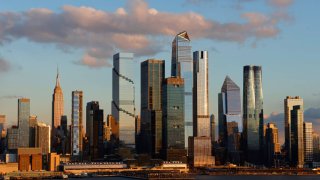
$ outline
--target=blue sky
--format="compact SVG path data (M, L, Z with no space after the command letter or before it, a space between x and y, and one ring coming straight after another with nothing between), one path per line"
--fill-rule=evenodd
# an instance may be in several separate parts
M96 0L92 1L78 0L27 0L22 3L18 0L0 0L0 114L7 115L8 124L17 124L17 97L21 96L31 98L31 113L37 115L39 120L51 124L51 104L57 65L59 66L65 102L65 111L70 123L71 91L76 90L83 90L85 103L96 99L107 114L111 112L110 106L112 89L111 78L112 55L120 51L132 52L136 54L136 77L137 86L136 105L139 110L140 98L138 93L140 88L139 62L151 58L162 59L166 60L166 75L170 75L171 43L176 33L184 30L188 31L191 39L192 50L209 50L210 78L210 111L217 115L217 95L227 74L242 88L242 69L244 65L250 64L261 65L263 70L264 109L265 115L283 113L283 99L288 95L299 95L305 99L305 108L320 108L320 85L318 75L318 71L320 64L320 47L318 43L320 39L320 23L317 19L319 15L320 0L299 0L188 0L165 1L152 0ZM316 116L311 120L320 124ZM276 121L283 124L281 116Z

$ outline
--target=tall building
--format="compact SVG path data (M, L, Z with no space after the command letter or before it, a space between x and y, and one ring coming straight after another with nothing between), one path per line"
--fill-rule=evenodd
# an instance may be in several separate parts
M93 147L93 151L90 151L90 155L91 154L93 159L102 159L104 154L103 135L103 123L104 115L103 110L99 109L94 111L93 130L93 144L92 142Z
M238 127L242 124L241 109L241 104L240 89L238 85L233 81L231 79L229 76L226 76L221 91L218 96L219 128L219 141L222 146L228 149L228 151L236 151L240 149L234 148L238 145L234 144L237 140L235 139L239 131L240 127Z
M298 96L295 97L287 96L285 100L284 98L285 124L285 151L287 156L286 158L288 162L290 162L292 161L291 156L292 158L291 135L292 137L291 126L291 110L293 110L293 107L296 106L300 106L300 108L303 112L303 99Z
M184 124L184 79L177 77L171 77L165 79L163 84L162 95L163 124L162 125L163 129L162 134L163 132L163 146L162 144L163 152L163 159L170 161L180 161L185 162L187 161L186 156L185 141L184 143L185 138L184 133L185 133L184 128L185 128Z
M303 136L304 132L303 131L304 113L301 106L299 105L293 105L291 112L290 110L291 118L291 125L290 123L291 134L290 138L291 150L290 164L294 167L303 168L304 164L304 140Z
M304 159L305 163L312 163L313 159L313 142L312 131L313 131L312 127L312 123L310 122L304 122L303 125L303 129L304 135L303 133L304 143Z
M92 157L93 157L94 151L93 143L94 139L94 122L96 119L94 118L97 118L96 113L99 109L99 102L97 101L90 101L92 102L88 102L86 108L86 136L88 140L89 144L89 152L91 156Z
M8 148L9 152L13 152L16 153L16 152L19 147L19 130L17 126L13 126L10 128L8 128L7 133Z
M280 146L278 138L278 129L274 123L268 123L266 131L265 139L266 145L266 164L270 167L274 165L275 164L274 160L277 153L280 153Z
M0 135L2 131L5 130L6 116L4 115L0 115Z
M144 148L141 149L146 151L142 153L147 153L153 156L158 156L162 147L162 95L162 91L161 89L163 81L165 77L165 60L160 60L150 59L141 63L141 126L142 124L141 133L141 137L144 141Z
M184 103L184 108L185 136L185 148L188 149L188 137L193 135L193 113L192 109L193 109L192 103L193 99L192 100L193 78L193 63L191 51L190 40L188 33L184 31L176 35L172 43L172 57L171 76L176 77L180 77L184 79Z
M38 122L37 121L37 116L33 115L30 115L29 120L29 147L36 147L35 144L35 137L36 139L35 135L36 127Z
M81 161L83 149L83 102L83 92L81 91L72 91L72 113L71 132L71 153L74 158Z
M67 116L63 115L61 118L61 126L60 126L62 131L61 146L61 153L64 154L70 153L70 133L68 129Z
M193 91L193 137L189 137L189 148L188 152L190 161L192 166L197 167L212 165L214 165L214 160L212 156L211 135L210 126L209 103L209 93L208 89L209 85L208 74L208 51L195 51L193 54L193 82L194 86Z
M41 148L42 155L43 154L47 154L51 152L50 150L51 146L50 144L51 140L51 136L50 135L51 131L51 127L50 126L40 122L38 122L35 128L35 147L37 147Z
M25 98L22 98L18 99L18 115L19 141L19 147L29 147L29 125L30 107L30 99Z
M255 163L261 163L261 157L263 157L261 151L263 151L263 144L264 138L263 127L264 123L263 114L263 102L262 79L262 70L261 66L244 66L243 83L243 132L244 146L246 154L246 158L248 162Z
M64 112L64 102L63 93L60 84L59 71L57 71L56 82L55 89L54 87L54 92L52 98L52 129L54 129L58 128L61 124L61 117L63 116Z
M313 137L313 159L315 162L319 162L320 160L320 139L319 134L318 134L315 132L314 131L312 135Z
M125 145L135 147L135 91L134 72L134 68L133 53L118 53L113 56L113 72L112 77L113 77L112 81L113 85L112 95L113 99L112 104L112 115L119 124L119 138Z
M215 138L216 136L215 137L216 130L215 132L216 127L215 122L215 118L214 114L211 114L210 119L211 138L212 155L214 155L214 150Z

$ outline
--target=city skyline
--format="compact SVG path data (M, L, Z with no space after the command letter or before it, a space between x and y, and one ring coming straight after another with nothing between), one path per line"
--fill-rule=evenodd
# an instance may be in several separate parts
M210 113L217 115L217 94L226 74L234 78L236 84L242 84L241 71L242 66L249 64L261 65L264 70L264 114L270 116L271 112L276 112L271 117L281 116L275 122L283 135L282 125L284 120L282 100L287 95L297 95L302 96L305 102L305 113L309 112L311 108L319 108L317 85L313 88L303 89L317 79L313 76L317 71L315 64L318 58L315 54L318 48L304 43L303 38L310 38L302 35L298 36L306 49L304 53L296 52L298 47L291 44L290 38L304 26L302 19L308 19L311 13L303 15L297 13L301 2L293 1L291 5L286 7L289 15L294 16L295 21L288 24L283 23L278 26L281 31L270 39L262 37L253 49L252 44L245 39L241 46L236 42L224 43L225 39L211 38L205 39L202 34L186 25L175 29L173 33L157 33L164 38L159 38L156 42L165 44L165 49L156 49L157 53L134 57L138 68L141 61L151 58L162 59L166 60L166 66L170 66L171 51L170 43L175 34L184 30L188 31L191 41L192 51L200 49L207 49L211 55L209 62L210 70L209 95ZM71 91L75 89L82 89L84 93L84 103L94 100L99 101L106 114L111 114L111 67L97 69L78 66L73 63L76 59L81 57L81 50L77 49L68 53L51 46L49 41L42 42L29 34L22 34L21 38L27 38L31 42L21 39L19 35L14 35L10 43L4 42L0 51L1 65L0 81L2 85L0 92L0 114L5 114L7 124L16 126L17 122L16 96L23 96L31 99L31 114L37 115L40 120L51 125L51 94L54 86L56 65L59 65L64 94L65 108L65 113L68 117L68 125L71 121ZM29 8L43 8L52 10L54 14L64 13L67 8L60 8L66 5L73 10L86 11L80 5L91 7L93 11L101 9L101 13L108 12L122 12L117 8L126 7L126 2L122 0L119 4L112 2L112 6L101 1L92 4L85 2L74 3L67 1L60 3L45 2L41 4L32 3L18 6L11 3L0 1L1 5L0 10L2 12L12 12L21 15L18 11L33 13ZM192 11L206 20L203 21L216 20L220 22L233 22L242 23L236 16L245 13L254 4L258 4L255 10L265 12L268 16L275 6L268 6L269 10L265 10L262 5L256 2L240 4L244 10L235 10L228 7L233 13L230 18L217 17L205 12L198 12L202 8L207 8L200 4L191 6L187 4L176 11L169 7L165 7L154 1L135 1L148 6L150 13L168 12L169 14L188 15L186 12ZM209 4L211 8L218 9L217 14L221 16L223 2ZM138 95L140 84L136 83L136 108L139 113L140 99ZM121 48L119 45L118 50L141 54L140 50ZM1 43L10 33L0 30L5 35L0 35ZM305 116L307 122L320 117ZM280 46L287 47L281 53L275 49ZM298 68L304 68L299 74L294 74ZM170 68L166 67L166 78L170 72ZM314 30L308 29L311 34L319 34ZM7 72L6 67L9 62L11 69ZM314 8L304 3L302 7ZM185 1L179 1L174 4L183 4ZM130 8L124 8L125 12L129 13ZM91 82L90 79L96 79L100 82ZM134 78L139 79L138 71ZM130 40L119 38L119 41ZM131 8L139 8L131 4ZM104 59L112 59L111 55ZM90 54L98 53L93 50ZM292 31L286 29L293 27ZM1 16L5 16L5 14L1 12ZM53 41L52 44L60 44ZM116 54L115 50L110 54ZM34 68L38 66L46 68ZM274 76L280 76L276 80ZM290 64L290 68L285 68ZM315 128L318 124L314 124Z

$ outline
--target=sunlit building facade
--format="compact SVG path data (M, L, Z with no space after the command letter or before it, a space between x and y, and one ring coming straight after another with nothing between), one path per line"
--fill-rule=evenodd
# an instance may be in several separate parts
M18 120L19 142L19 147L29 147L29 133L30 129L29 126L30 108L30 99L25 98L22 98L18 99Z
M262 79L262 66L244 66L243 70L243 137L245 145L246 158L248 162L255 163L261 163L262 159L261 160L262 154L264 137L263 128L264 124L263 113L263 102Z
M303 106L303 100L301 97L297 96L295 97L287 96L285 100L284 98L284 105L285 123L285 151L287 155L287 157L286 158L288 162L291 162L292 160L292 149L291 145L292 141L291 139L292 135L291 128L291 109L292 111L294 106L299 106L301 111L303 111L304 107Z
M214 160L212 156L211 136L210 125L209 102L209 95L208 86L209 88L208 79L208 51L195 51L193 54L193 82L194 86L193 93L193 137L189 137L189 142L188 151L189 157L191 164L195 167L207 166L214 165Z
M162 89L161 91L163 81L165 77L165 60L160 60L150 59L141 63L141 134L144 148L140 148L146 151L145 153L155 156L159 155L162 148Z
M280 153L280 145L278 137L278 130L277 126L273 123L268 123L267 125L265 138L266 146L265 145L266 151L266 165L270 167L274 166L275 162L275 155L278 153Z
M50 146L51 140L51 128L50 126L43 123L37 122L36 126L35 127L35 147L37 147L41 148L41 150L42 154L46 154L50 153L51 145Z
M291 134L290 139L291 143L291 150L290 165L294 167L301 168L305 167L304 166L304 153L305 155L304 146L304 136L303 138L304 133L303 130L304 116L302 108L300 105L294 105L290 113L291 113L291 125L290 123Z
M313 159L313 146L312 131L313 131L312 127L312 123L310 122L304 122L303 124L303 128L304 136L303 134L304 142L304 159L305 163L312 163Z
M184 31L176 35L172 43L172 57L171 76L176 77L180 77L184 79L184 96L185 100L184 101L185 105L184 106L185 110L184 111L185 133L185 147L188 148L188 137L193 135L193 109L192 103L193 75L193 63L191 51L190 40L188 33Z
M72 91L72 109L71 107L72 113L71 132L71 153L74 159L81 159L82 154L83 150L83 92L81 91Z
M135 72L134 66L133 53L118 53L113 56L113 66L112 80L113 86L112 95L113 99L112 104L112 115L119 124L119 138L125 145L133 147L135 146L135 93L134 70Z

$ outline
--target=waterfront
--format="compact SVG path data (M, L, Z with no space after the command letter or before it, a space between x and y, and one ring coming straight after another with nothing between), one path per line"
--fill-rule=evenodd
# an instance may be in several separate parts
M216 176L198 175L200 176L196 176L196 180L211 180L209 179L216 180L227 180L225 179L232 180L257 180L255 179L264 180L316 180L320 179L320 176L278 176ZM135 179L137 178L118 177L101 177L98 179L117 180L130 180ZM91 177L93 178L81 178L84 180L92 180L97 178L95 177ZM72 179L80 179L78 178L69 178Z

